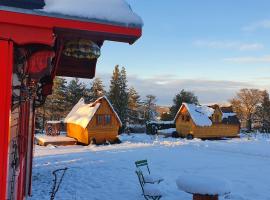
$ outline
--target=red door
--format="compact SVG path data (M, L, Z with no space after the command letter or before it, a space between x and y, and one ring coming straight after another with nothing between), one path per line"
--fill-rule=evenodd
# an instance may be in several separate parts
M11 101L12 79L13 54L13 43L10 41L0 40L0 85L1 89L0 90L1 92L0 99L0 153L0 199L2 200L6 199L7 181L7 169L8 151L9 137L10 119Z

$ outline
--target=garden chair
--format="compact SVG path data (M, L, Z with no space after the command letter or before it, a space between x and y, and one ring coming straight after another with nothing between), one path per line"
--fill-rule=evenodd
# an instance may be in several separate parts
M135 171L138 177L139 181L143 194L142 194L146 200L157 200L161 199L162 195L162 194L158 187L160 185L155 184L147 183L144 182L144 180L142 172L143 171L137 170Z
M164 180L163 178L159 177L157 177L151 174L148 164L147 160L139 160L135 162L135 164L137 168L137 170L142 172L144 182L146 183L150 183L154 184L155 183L159 183ZM143 174L143 171L147 171L147 172Z

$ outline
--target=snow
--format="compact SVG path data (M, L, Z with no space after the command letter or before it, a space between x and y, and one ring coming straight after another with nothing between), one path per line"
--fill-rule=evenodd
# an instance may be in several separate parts
M60 121L48 121L45 123L50 124L58 124L62 122Z
M71 0L45 0L45 5L43 11L50 13L60 14L72 16L80 17L102 21L121 23L128 25L133 24L131 25L142 26L143 23L141 18L136 14L132 10L129 4L124 0L75 0L77 1Z
M159 185L147 183L144 185L144 191L145 195L154 196L162 196L162 193L160 189L159 190Z
M174 121L150 121L146 123L151 124L152 123L157 124L162 124L160 125L165 124L174 124Z
M86 128L89 123L98 109L100 105L100 103L97 103L93 105L91 104L85 104L83 98L81 98L78 102L72 109L65 119L65 123L72 123L80 126L84 128Z
M104 96L99 98L94 102L89 104L85 104L83 98L81 98L78 102L72 109L65 119L64 122L67 123L71 123L76 124L84 128L88 127L87 126L94 116L101 104L98 102L102 99L104 99L106 100L113 111L118 120L120 124L121 127L122 125L122 123L117 113L114 109L112 105L105 95Z
M72 138L64 136L49 136L42 134L37 134L39 135L35 135L35 138L44 143L59 142L78 142L73 138Z
M199 106L199 105L183 103L183 104L187 109L192 119L197 126L211 126L212 124L212 122L209 117L211 117L213 115L214 111L215 110L207 106ZM181 108L180 109L181 111Z
M49 199L51 189L53 180L52 171L59 168L68 167L68 169L55 199L71 200L76 199L84 200L93 199L99 200L103 199L118 200L143 200L142 191L136 174L135 173L136 167L134 163L137 160L147 159L151 172L164 178L164 181L160 183L160 189L163 194L162 200L192 199L191 194L179 190L176 184L176 180L182 176L190 177L191 180L197 180L192 177L214 177L219 180L225 179L230 186L230 194L218 198L222 200L228 199L233 200L269 200L270 192L269 180L270 180L269 168L270 164L270 139L265 137L243 137L235 139L214 141L203 141L199 139L188 140L177 138L165 138L158 136L151 136L144 134L137 134L125 135L120 136L122 143L117 145L85 146L63 146L55 148L38 146L35 146L33 173L33 195L29 200ZM216 185L214 189L218 189L220 185Z
M170 135L177 130L175 129L177 128L168 128L170 129L166 129L158 130L158 134L161 134Z
M161 177L157 176L150 174L152 175L146 174L144 174L143 177L145 182L150 183L154 183L159 182L165 180Z
M236 113L223 113L222 118L224 119L229 117L236 116Z
M126 124L127 128L145 128L145 125L137 124L127 124L127 126Z
M192 194L212 195L222 195L230 193L230 188L228 182L222 179L213 177L205 176L196 176L189 174L191 175L183 175L178 178L176 182L179 189Z

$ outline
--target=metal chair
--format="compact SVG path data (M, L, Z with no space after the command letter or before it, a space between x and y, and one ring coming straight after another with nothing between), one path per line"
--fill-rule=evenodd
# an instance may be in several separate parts
M157 200L161 199L162 195L161 191L159 190L158 185L154 184L152 184L144 182L144 180L142 172L139 170L137 170L135 171L138 177L139 181L143 194L142 194L146 200Z
M135 164L138 171L142 172L143 179L145 183L150 183L154 184L155 183L159 183L165 179L162 178L153 176L150 171L150 168L149 168L147 160L137 160L139 161L135 161ZM143 171L147 171L148 172L147 174L143 174ZM143 168L146 168L146 170L143 170Z

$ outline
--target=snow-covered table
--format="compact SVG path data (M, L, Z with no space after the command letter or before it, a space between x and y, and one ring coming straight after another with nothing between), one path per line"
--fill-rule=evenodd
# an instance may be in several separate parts
M218 200L219 195L224 195L230 193L230 188L228 182L224 180L215 178L213 177L200 176L188 175L182 175L177 179L176 183L178 187L178 189L184 191L188 193L193 194L193 200Z
M73 145L77 144L77 140L73 138L65 136L66 135L54 136L49 136L41 134L37 134L39 135L35 135L35 139L38 145L42 146L46 146L50 144L51 145L56 145L60 146Z

